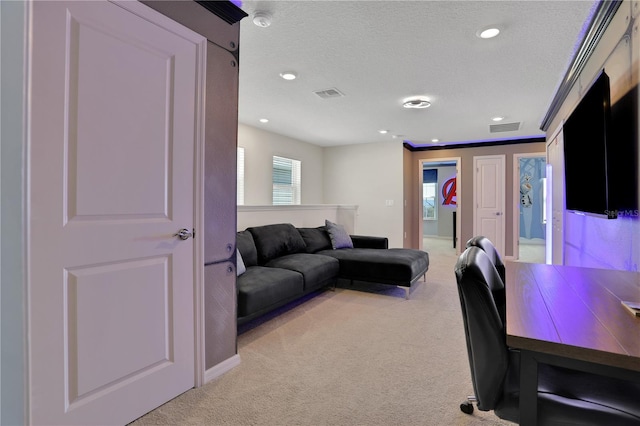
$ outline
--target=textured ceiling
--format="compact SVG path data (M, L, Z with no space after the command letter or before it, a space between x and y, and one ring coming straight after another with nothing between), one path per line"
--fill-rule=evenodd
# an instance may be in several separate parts
M250 15L241 21L240 58L239 121L245 124L321 146L408 140L415 145L431 145L432 138L439 138L440 145L544 136L540 124L582 38L582 33L594 7L591 0L501 1L370 1L286 0L282 1L243 1L242 9ZM428 109L410 110L401 107L403 99L420 95L428 98L432 104ZM272 22L268 28L258 27L251 22L256 11L269 12ZM502 30L497 38L484 40L476 36L477 30L496 25ZM517 126L505 126L509 131L490 132L491 118L498 115L506 117L500 124L521 123ZM337 88L345 97L321 99L314 91ZM287 82L278 76L282 71L295 71L299 77ZM258 122L262 117L270 120L265 124ZM382 129L390 131L385 135L378 133Z

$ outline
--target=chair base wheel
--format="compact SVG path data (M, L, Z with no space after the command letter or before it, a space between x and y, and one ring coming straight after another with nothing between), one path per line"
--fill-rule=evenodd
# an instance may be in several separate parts
M467 401L460 404L460 410L465 413L468 414L472 414L474 410L473 404L471 402Z

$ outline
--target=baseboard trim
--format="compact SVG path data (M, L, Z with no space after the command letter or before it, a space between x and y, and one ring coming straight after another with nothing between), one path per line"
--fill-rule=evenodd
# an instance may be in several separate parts
M239 365L241 360L239 354L237 354L222 362L207 370L206 369L204 380L205 384L221 376L232 369Z

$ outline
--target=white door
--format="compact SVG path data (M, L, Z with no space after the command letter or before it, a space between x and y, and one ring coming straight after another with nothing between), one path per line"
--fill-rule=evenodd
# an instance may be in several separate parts
M505 221L504 217L505 205L505 155L495 155L493 156L474 156L474 167L475 171L474 184L474 236L481 235L490 239L498 251L504 256L505 250Z
M32 22L29 130L28 247L29 423L39 425L125 424L194 386L194 303L195 247L193 238L182 240L174 236L180 228L192 229L195 223L194 194L196 183L194 148L200 139L197 94L203 89L203 68L206 40L138 2L37 2L31 4Z

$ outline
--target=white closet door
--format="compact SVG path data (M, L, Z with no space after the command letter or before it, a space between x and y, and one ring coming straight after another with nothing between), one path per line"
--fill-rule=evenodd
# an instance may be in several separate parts
M207 40L138 2L75 1L65 2L32 2L32 22L28 224L29 330L29 423L41 425L125 424L194 386L194 301L195 247L193 238L183 240L174 236L181 228L194 229L194 149L199 137L198 93L202 91Z
M481 235L490 239L498 251L504 255L505 251L505 221L504 217L505 207L505 155L495 155L493 156L474 156L474 166L475 170L474 183L474 235Z

